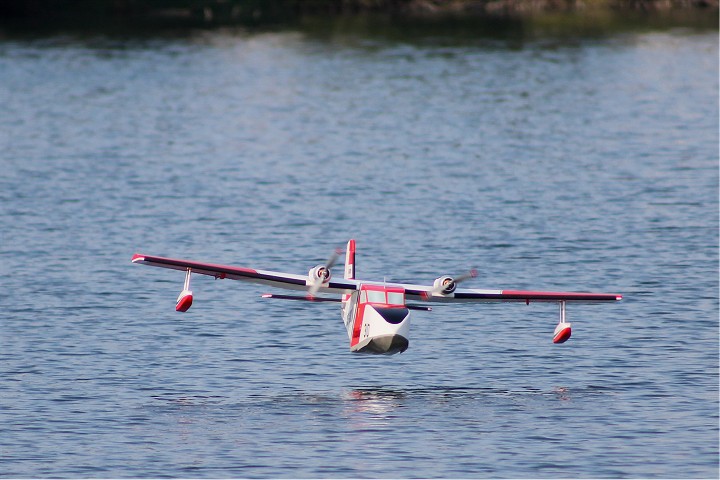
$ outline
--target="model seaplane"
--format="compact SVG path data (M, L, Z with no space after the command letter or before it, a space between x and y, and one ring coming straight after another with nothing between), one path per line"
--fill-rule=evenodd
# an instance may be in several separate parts
M350 342L350 351L360 353L393 354L405 351L409 346L410 310L432 310L426 303L483 302L558 302L560 319L553 336L553 343L563 343L571 337L571 323L566 321L566 303L614 302L623 299L620 294L550 292L536 291L473 289L458 288L458 284L477 275L475 271L456 277L446 275L436 278L432 285L420 285L359 280L355 278L355 240L349 240L346 250L344 278L335 280L332 276L331 270L342 251L337 249L326 263L311 268L307 275L300 275L137 254L132 257L132 262L186 272L184 286L176 302L176 311L185 312L192 306L193 298L190 283L192 273L210 276L219 279L239 280L304 292L300 295L263 294L262 298L270 298L316 302L340 302L342 311L342 316Z

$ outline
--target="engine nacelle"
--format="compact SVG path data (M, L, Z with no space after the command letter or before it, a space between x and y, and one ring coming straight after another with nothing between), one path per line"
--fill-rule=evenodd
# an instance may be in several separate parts
M453 293L456 289L457 285L453 277L447 275L439 277L435 280L433 285L436 292L443 295L449 295Z
M331 272L326 266L322 265L318 265L311 269L308 274L311 283L313 284L317 282L324 283L328 283L331 277Z

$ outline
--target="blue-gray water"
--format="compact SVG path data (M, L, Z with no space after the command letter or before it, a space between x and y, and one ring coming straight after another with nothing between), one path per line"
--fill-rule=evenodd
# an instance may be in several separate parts
M514 38L358 34L337 29L320 35L298 29L256 33L232 29L157 36L62 34L0 38L0 477L708 477L718 476L718 31L639 30L605 36ZM195 306L185 315L173 311L183 274L130 264L135 251L303 274L350 238L358 239L358 277L418 282L476 267L481 274L468 287L619 291L626 298L616 305L572 306L573 339L561 346L551 344L556 305L525 304L441 306L429 313L414 312L409 351L389 358L351 355L337 305L260 300L264 287L195 277Z

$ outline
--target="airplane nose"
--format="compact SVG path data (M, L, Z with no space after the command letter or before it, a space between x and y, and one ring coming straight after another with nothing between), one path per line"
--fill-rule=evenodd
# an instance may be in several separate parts
M398 324L402 322L408 315L410 311L406 308L391 308L375 307L375 309L382 317L386 321L391 324Z

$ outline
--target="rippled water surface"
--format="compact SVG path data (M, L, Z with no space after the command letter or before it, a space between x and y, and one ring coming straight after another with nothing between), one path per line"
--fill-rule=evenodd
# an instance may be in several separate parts
M407 36L349 32L340 27L319 32L301 29L255 32L230 29L147 36L57 34L0 38L0 477L718 477L718 31L644 30L591 37L455 37L447 32ZM418 282L476 267L481 274L469 287L610 291L625 294L620 304L572 306L573 338L563 346L551 344L557 306L536 304L440 306L429 313L415 311L409 351L389 358L351 355L337 305L262 300L263 286L194 278L195 306L185 315L173 311L183 274L130 264L135 251L303 274L350 238L358 240L358 277Z

